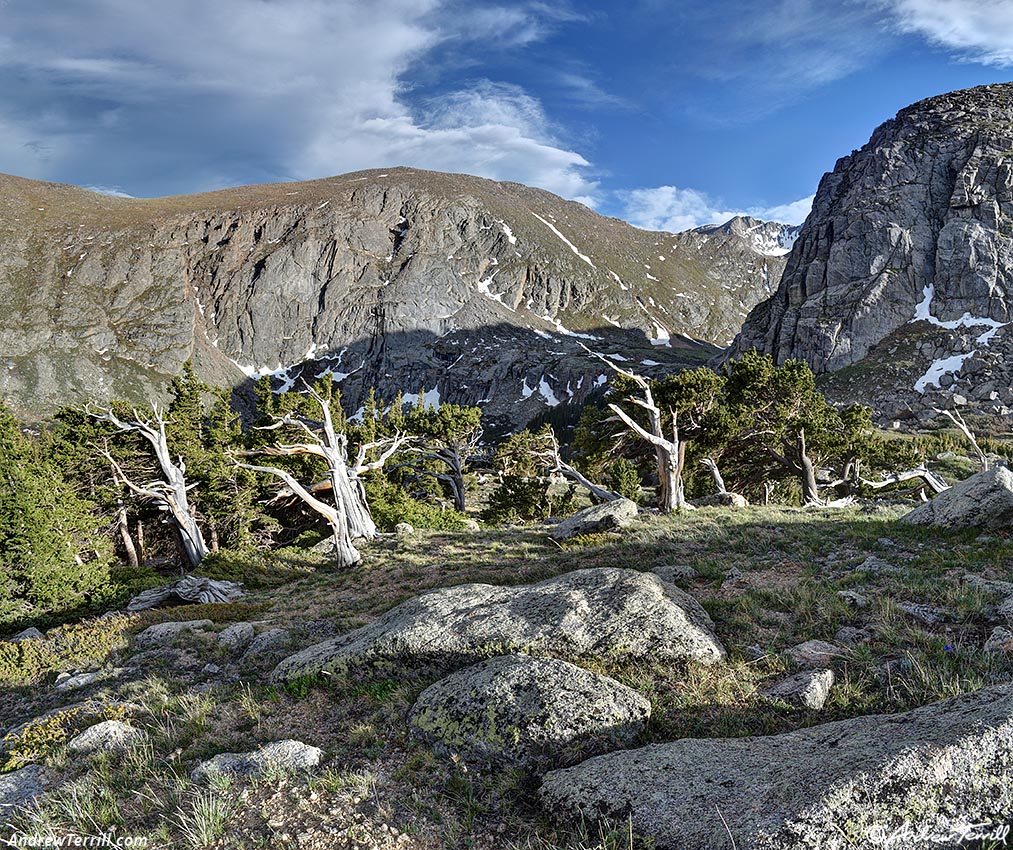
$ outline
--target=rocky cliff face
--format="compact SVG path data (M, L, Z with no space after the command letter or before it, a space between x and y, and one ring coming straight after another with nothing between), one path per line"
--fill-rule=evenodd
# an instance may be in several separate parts
M188 357L215 384L237 385L270 374L277 390L328 371L340 379L351 408L371 385L388 397L397 392L486 407L488 417L513 428L551 407L583 400L607 381L609 370L583 350L582 344L647 371L702 362L732 338L747 310L767 293L783 267L784 259L732 230L671 235L641 231L540 190L457 175L400 169L360 173L314 182L249 187L196 196L149 200L112 198L65 186L0 176L0 394L24 414L46 414L61 405L121 396L140 402L153 397Z
M898 416L906 409L953 400L1005 415L1013 402L1008 355L1013 353L1013 335L1010 331L1013 272L1013 83L956 92L916 103L877 129L866 146L839 160L833 172L822 179L812 212L799 234L776 293L752 311L731 351L732 356L755 346L782 361L792 357L807 361L817 372L837 371L827 384L842 399L874 400L885 413Z

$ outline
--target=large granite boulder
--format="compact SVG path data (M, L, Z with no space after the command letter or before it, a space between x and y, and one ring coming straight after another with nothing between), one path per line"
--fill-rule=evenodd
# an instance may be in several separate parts
M736 845L740 850L863 850L885 846L882 837L910 831L903 848L955 847L960 829L972 824L1005 823L1013 803L1013 685L1002 685L945 700L905 713L854 718L774 736L708 740L688 739L595 757L575 767L549 772L539 793L546 810L569 819L632 818L633 829L654 838L658 850L699 850Z
M904 522L917 525L934 525L953 529L970 528L981 528L993 530L1006 530L1013 524L1013 472L1006 468L998 466L969 477L916 508L910 513L903 517Z
M694 660L707 663L723 659L726 651L713 633L713 623L696 599L654 575L626 569L600 568L575 571L531 585L512 587L470 584L430 591L398 605L371 624L306 649L281 661L272 676L277 681L321 673L331 674L366 668L381 669L390 665L432 663L443 668L465 666L495 654L517 652L565 658L616 657Z
M625 498L620 498L586 508L565 519L554 528L551 536L558 542L582 535L617 530L629 526L636 517L638 509L635 503Z
M451 753L458 753L473 760L512 763L532 768L540 765L571 764L591 755L631 745L648 720L651 709L649 701L637 692L613 679L560 660L517 655L500 656L456 672L423 691L409 714L409 725L415 735Z

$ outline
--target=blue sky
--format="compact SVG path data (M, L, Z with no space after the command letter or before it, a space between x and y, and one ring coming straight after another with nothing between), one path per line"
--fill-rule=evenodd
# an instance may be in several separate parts
M679 230L746 212L795 223L803 218L820 177L838 158L865 143L874 127L914 100L949 90L1013 78L1013 0L794 0L686 2L682 0L464 2L453 0L168 0L155 4L116 0L0 0L0 171L143 196L189 193L248 183L321 177L364 168L404 165L476 174L537 185L646 227Z

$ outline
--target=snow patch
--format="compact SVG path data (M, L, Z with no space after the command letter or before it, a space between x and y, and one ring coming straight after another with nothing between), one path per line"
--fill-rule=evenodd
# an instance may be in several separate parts
M538 388L539 392L543 399L549 407L553 407L557 406L561 403L554 393L552 388L543 375L540 379Z
M609 270L610 275L617 283L622 291L628 291L628 288L617 274L613 271Z
M909 322L926 321L935 326L949 330L955 330L959 328L972 328L983 327L988 329L977 338L978 343L987 346L1001 328L1005 327L1010 323L1002 323L987 317L973 317L969 312L965 312L960 318L946 321L939 320L930 313L935 290L933 283L928 283L923 290L923 299L916 306L914 318Z
M975 355L978 351L972 351L968 353L955 355L934 361L924 375L915 382L914 390L923 395L928 386L939 386L939 380L944 375L958 372L966 360Z
M514 235L510 227L504 223L501 223L502 227L502 232L506 235L508 240L510 244L514 245L517 243L517 239Z
M431 409L436 410L441 406L441 396L437 385L430 390L421 390L418 392L410 394L406 393L403 394L404 403L408 404L414 407L421 403L423 411Z
M671 347L671 339L669 331L660 324L655 323L655 330L656 336L650 339L651 344L657 346Z
M562 241L573 251L573 253L594 269L597 268L588 256L580 252L578 248L571 242L551 223L537 214L538 213L531 213L544 224Z

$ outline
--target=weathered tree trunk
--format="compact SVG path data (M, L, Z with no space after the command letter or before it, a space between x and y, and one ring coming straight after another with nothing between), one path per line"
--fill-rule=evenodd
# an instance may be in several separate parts
M356 539L373 540L378 532L369 510L364 487L360 476L366 472L381 469L386 460L404 443L403 435L377 443L360 446L355 464L349 464L347 436L336 432L327 401L307 386L308 391L320 407L323 421L313 429L303 420L288 415L265 429L273 430L282 426L301 428L312 440L306 443L281 444L248 454L287 455L313 455L325 461L328 469L328 479L334 503L334 507L320 500L312 491L322 491L322 487L305 488L290 473L276 467L258 466L236 462L238 467L270 474L284 481L289 491L327 520L334 536L336 564L340 567L352 566L362 559L354 543ZM377 461L366 462L368 451L382 447L386 448Z
M127 512L125 507L121 507L118 513L118 528L122 543L123 543L129 565L134 568L139 567L140 563L137 550L131 537L127 520Z
M129 480L122 469L109 452L102 452L112 466L119 481L137 495L156 502L168 512L178 528L185 557L191 569L196 567L209 554L209 550L189 504L184 464L174 462L168 450L164 417L153 405L154 422L143 421L135 410L133 421L121 421L111 410L98 414L89 412L93 417L112 423L122 432L137 433L151 445L163 476L163 480L141 486Z
M802 486L802 500L804 505L818 505L822 504L819 494L816 479L815 470L810 458L803 453L800 457L800 478Z
M143 564L146 559L144 529L143 524L139 518L136 525L137 549L137 554L139 562Z
M727 488L719 469L717 462L711 457L706 457L701 460L701 464L707 468L713 478L718 494L728 493Z

